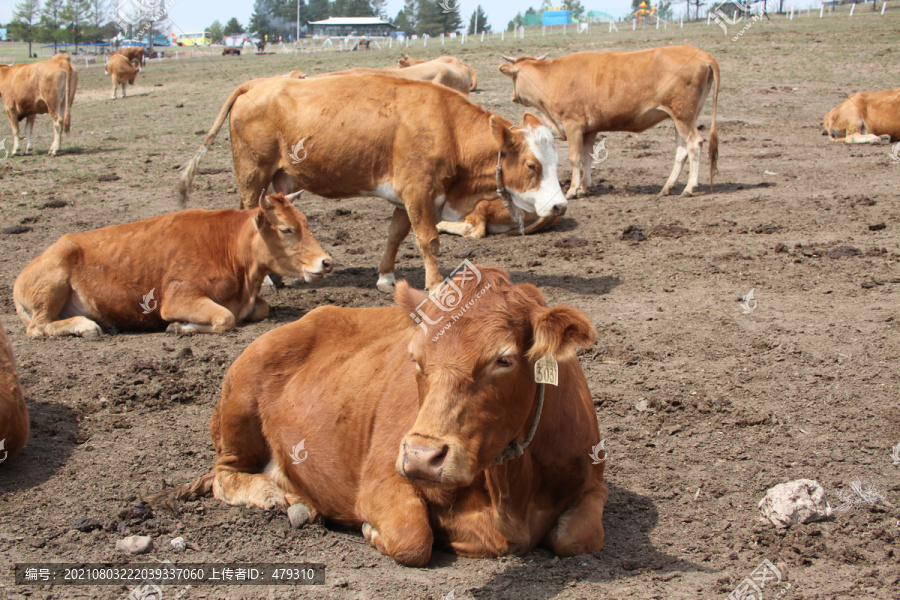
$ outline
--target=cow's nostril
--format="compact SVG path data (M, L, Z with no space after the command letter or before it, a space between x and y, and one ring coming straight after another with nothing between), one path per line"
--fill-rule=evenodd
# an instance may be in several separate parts
M413 444L404 444L402 451L403 473L411 479L441 481L442 473L445 463L449 455L449 448L446 444L439 447L421 446Z
M553 216L561 216L565 214L567 206L563 204L559 204L553 206L551 210Z
M334 263L331 258L326 258L322 260L322 268L325 273L330 273L333 271Z
M447 457L449 451L449 447L445 444L429 461L429 466L435 469L440 470Z

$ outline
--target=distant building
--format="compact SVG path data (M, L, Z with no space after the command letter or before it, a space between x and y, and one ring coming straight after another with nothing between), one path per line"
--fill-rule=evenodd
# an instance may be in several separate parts
M556 25L571 24L572 22L570 10L544 10L542 14L542 25Z
M309 27L312 35L322 37L344 37L349 35L364 37L385 37L393 35L398 28L394 25L377 17L331 17L325 20L309 22Z

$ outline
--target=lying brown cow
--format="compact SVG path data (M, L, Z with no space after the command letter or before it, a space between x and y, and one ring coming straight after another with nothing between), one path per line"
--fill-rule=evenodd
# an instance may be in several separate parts
M867 143L900 142L900 88L885 91L852 94L848 99L827 114L824 119L824 128L832 141L848 143Z
M28 337L67 335L95 336L101 332L98 322L123 330L161 330L167 323L171 333L226 332L244 320L258 321L268 316L268 304L257 295L267 274L272 273L318 281L334 267L309 230L306 218L281 194L265 197L256 210L193 210L159 216L132 223L76 234L66 234L26 267L16 280L13 291L17 313L26 325Z
M16 370L16 365L12 349L6 335L1 322L0 325L0 463L5 463L15 457L25 445L29 434L29 416Z
M126 48L121 48L115 51L112 55L120 55L125 56L130 63L136 60L139 66L143 67L146 59L147 58L143 47L128 47Z
M488 234L509 234L513 235L538 233L552 228L561 220L562 216L537 217L536 213L521 211L515 211L522 216L522 229L520 230L518 222L512 216L509 210L500 198L479 202L471 213L465 216L462 221L441 221L436 225L439 232L471 238L484 238Z
M404 53L398 61L398 65L401 69L417 65L431 63L442 63L452 65L458 69L465 69L469 71L471 79L469 90L474 91L477 87L477 75L474 69L457 58L450 56L442 56L432 59L415 59L410 57Z
M674 167L659 195L667 195L676 183L686 159L690 158L690 175L682 195L690 196L698 183L702 137L697 126L697 120L710 90L715 88L709 139L710 190L718 156L718 139L716 116L720 75L718 63L711 55L692 46L684 45L629 52L579 52L551 60L528 57L502 57L513 64L500 66L500 71L513 79L513 102L539 109L545 118L569 144L569 155L573 172L567 198L586 193L591 185L591 151L598 132L612 131L642 132L668 118L673 119L676 130L676 154Z
M434 542L464 557L490 557L526 552L539 544L564 557L600 550L604 539L602 516L607 497L595 409L575 352L592 344L596 332L585 314L568 306L548 307L541 292L531 284L514 285L504 271L464 264L434 297L398 283L395 307L367 309L320 307L295 322L266 333L249 346L229 369L209 427L218 457L213 472L177 490L178 497L210 493L231 505L273 508L303 502L311 516L361 529L371 544L403 565L422 566L429 562ZM535 366L540 359L558 361L558 385L536 383L552 379L552 372Z
M26 119L25 131L26 139L25 154L30 154L33 148L31 137L37 114L49 114L53 123L54 139L47 155L55 156L60 147L62 132L69 133L71 126L71 109L75 94L78 79L76 70L71 66L68 53L59 53L49 60L35 63L16 65L0 65L0 93L12 128L13 144L11 155L15 155L19 147L19 121Z
M372 76L379 75L401 79L425 81L444 86L467 95L472 87L472 78L469 68L457 60L458 65L439 61L428 61L421 64L399 69L391 68L357 68L318 75L314 77L345 76L349 75L358 76Z
M520 208L542 217L561 216L567 205L557 178L558 157L551 132L533 115L527 114L519 127L439 85L384 77L329 76L299 80L280 77L252 80L236 88L223 106L204 143L185 168L179 191L183 203L199 163L230 113L231 141L237 180L244 206L250 206L271 183L275 192L301 188L327 198L379 196L395 206L387 247L379 269L378 289L389 293L393 288L395 259L399 246L412 228L425 262L427 287L433 290L441 281L436 256L440 248L436 221L458 221L471 212L479 200L496 197L498 186Z
M304 79L308 76L306 74L298 70L289 70L291 71L281 76L287 78Z
M141 72L140 62L136 60L130 60L121 54L113 54L110 58L106 65L105 72L111 77L113 88L112 99L115 100L117 96L118 85L122 85L123 99L126 97L126 84L133 85L137 74Z

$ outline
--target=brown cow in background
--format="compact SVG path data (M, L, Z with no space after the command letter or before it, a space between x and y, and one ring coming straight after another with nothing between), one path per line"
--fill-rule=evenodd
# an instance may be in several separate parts
M442 63L452 65L455 67L467 69L470 73L471 79L469 90L474 91L477 87L478 80L477 75L474 69L457 58L452 56L442 56L432 59L415 59L404 53L398 61L398 65L401 69L417 65L429 63Z
M4 463L16 456L26 443L29 433L29 417L16 369L16 365L11 346L6 336L2 323L0 323L0 463Z
M135 59L130 60L121 54L113 54L110 58L106 65L105 72L111 77L113 88L111 99L115 100L117 96L118 85L122 85L123 100L126 96L126 84L130 85L134 85L136 76L141 70L140 62Z
M71 111L78 80L77 71L72 67L67 53L59 53L47 61L18 65L0 65L0 93L12 128L13 144L11 155L15 155L19 147L19 121L26 119L25 131L26 137L25 155L32 153L32 143L31 136L37 114L49 114L53 123L54 139L47 155L55 156L60 148L62 133L70 133L71 123Z
M823 124L826 132L832 141L848 143L869 143L900 142L900 88L876 92L853 94L845 101L826 115Z
M146 58L145 52L143 47L128 47L126 48L121 48L115 51L112 55L120 55L124 56L128 59L129 63L136 59L141 67L145 64Z

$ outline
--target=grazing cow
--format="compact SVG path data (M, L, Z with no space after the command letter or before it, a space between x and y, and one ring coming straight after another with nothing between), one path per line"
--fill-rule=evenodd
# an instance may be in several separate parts
M718 139L716 116L720 74L718 62L709 54L692 46L684 45L629 52L580 52L550 60L528 57L502 57L513 64L500 66L500 71L513 79L513 102L539 109L546 119L568 143L573 174L567 198L586 193L591 185L591 152L597 133L611 131L642 132L668 118L673 119L676 131L676 154L674 167L659 195L667 195L676 183L686 159L690 159L690 176L682 195L690 197L698 183L702 137L697 126L697 120L710 90L715 88L709 139L710 185L711 191L718 154Z
M474 69L457 58L452 56L441 56L434 59L414 59L405 54L398 60L398 65L401 69L417 65L429 63L443 63L452 65L460 69L465 69L469 71L471 78L470 91L474 91L477 87L477 75Z
M129 47L125 48L120 48L113 53L113 56L118 55L122 55L126 57L129 63L130 63L136 59L141 67L144 65L147 57L143 47Z
M400 244L412 228L425 262L427 287L433 290L441 281L436 256L439 250L439 235L434 223L443 220L458 220L471 212L479 200L496 197L498 190L522 209L542 217L563 215L567 205L556 175L558 157L551 133L533 114L526 114L521 126L511 129L511 123L444 87L423 82L381 77L332 76L299 80L280 77L252 80L236 88L223 106L204 143L183 171L179 195L184 203L197 167L230 113L231 141L237 180L244 206L251 205L263 190L303 189L327 198L379 196L395 206L384 257L379 268L378 290L393 291L395 258Z
M465 216L462 221L441 221L436 225L439 232L471 238L484 238L488 234L500 234L504 233L514 235L535 233L551 229L561 220L561 216L538 217L535 213L523 211L515 211L522 216L522 229L519 228L519 224L499 198L478 203L472 212Z
M900 89L853 94L839 106L829 112L824 119L824 129L832 141L848 143L867 143L900 142Z
M258 295L266 274L274 273L317 281L333 269L333 262L310 233L305 216L290 203L291 198L279 194L264 198L256 210L193 210L159 216L128 224L111 226L89 232L65 235L26 267L16 280L13 291L17 313L26 325L28 337L63 335L97 336L101 331L98 322L123 330L160 330L167 324L169 333L227 332L244 320L258 321L268 316L268 304Z
M60 146L62 132L70 133L71 123L71 109L78 81L77 71L71 66L68 53L59 53L47 61L18 65L0 65L0 93L12 128L13 144L11 155L15 155L19 147L19 121L26 119L25 131L26 137L25 155L30 154L33 148L31 137L37 114L49 114L53 123L54 139L47 155L55 156Z
M113 54L107 63L105 71L111 77L113 88L112 99L115 100L117 95L118 85L122 84L123 100L126 96L126 84L134 85L136 76L141 70L140 62L135 59L131 61L121 54Z
M29 433L29 417L16 369L16 365L12 349L5 333L2 323L0 323L0 463L4 463L16 456L26 443Z
M467 96L473 83L469 69L461 63L457 65L438 61L428 61L428 62L404 68L357 68L314 76L316 77L344 76L348 75L361 76L372 76L379 75L403 79L425 81L444 86L457 91Z
M360 527L369 543L405 566L428 564L434 543L464 557L490 557L527 552L540 543L561 557L601 550L604 536L602 517L607 497L595 409L575 350L592 345L596 332L585 314L569 306L548 307L541 292L531 284L514 285L505 271L466 264L432 297L399 282L395 297L398 307L364 309L321 306L297 321L268 332L251 344L229 369L209 427L217 456L213 472L176 490L176 498L209 493L231 505L282 509L299 502L307 506L313 519L322 518L345 526ZM553 380L538 363L558 361L558 386L536 382Z

